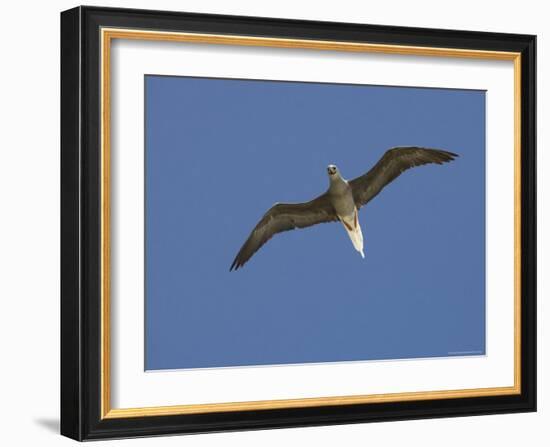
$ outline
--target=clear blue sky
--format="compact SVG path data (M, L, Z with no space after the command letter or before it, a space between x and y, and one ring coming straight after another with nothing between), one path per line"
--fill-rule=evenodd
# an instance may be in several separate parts
M479 91L150 76L146 76L146 369L165 369L428 357L485 353L485 92ZM461 154L455 162L443 166L429 165L407 171L360 211L366 259L361 259L338 222L276 235L240 271L228 272L232 260L258 220L274 202L306 201L327 190L326 165L336 163L345 179L364 174L392 145L414 145L441 148Z

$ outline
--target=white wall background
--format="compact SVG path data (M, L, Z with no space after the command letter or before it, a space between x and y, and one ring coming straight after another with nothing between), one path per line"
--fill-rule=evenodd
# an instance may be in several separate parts
M0 317L1 362L0 369L0 437L3 445L69 445L72 441L58 436L59 390L59 12L79 4L70 1L58 0L49 2L27 1L6 3L2 5L0 91L0 198L2 205L0 224L0 297L3 305ZM538 34L538 117L539 335L539 412L535 414L505 415L297 429L116 441L108 445L185 445L189 446L232 445L246 446L267 445L391 445L456 446L489 444L503 446L520 445L547 446L550 438L550 389L545 382L550 353L543 350L550 335L550 326L542 324L545 311L544 299L550 290L550 240L543 230L550 222L548 199L550 182L543 174L550 172L550 158L545 152L546 123L550 120L548 90L545 84L550 56L547 46L550 33L545 2L535 0L486 2L467 0L447 2L429 0L372 2L347 0L331 1L288 0L268 1L240 0L132 0L86 2L98 5L289 18Z

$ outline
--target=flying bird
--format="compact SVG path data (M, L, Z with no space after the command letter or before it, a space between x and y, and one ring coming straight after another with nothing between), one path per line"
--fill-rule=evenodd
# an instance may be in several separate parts
M331 164L327 168L329 180L329 187L327 191L309 202L301 203L276 203L264 215L255 227L239 251L230 267L230 271L239 269L275 234L297 228L306 228L317 224L340 221L348 234L354 247L364 259L363 237L358 217L358 210L381 192L383 188L394 180L406 170L413 167L432 163L441 164L454 160L457 154L441 150L416 147L396 147L388 150L370 171L350 181L345 180L336 166Z

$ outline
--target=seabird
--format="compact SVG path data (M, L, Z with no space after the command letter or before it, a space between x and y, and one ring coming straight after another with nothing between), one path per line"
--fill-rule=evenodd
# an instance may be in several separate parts
M305 228L321 223L341 221L355 248L364 259L363 244L363 237L358 217L358 210L380 193L382 189L406 170L413 167L432 163L441 164L454 160L457 154L441 150L417 147L395 147L386 151L374 167L366 173L350 181L344 179L335 165L328 165L329 187L327 191L313 200L303 203L277 203L268 210L255 227L239 251L230 267L230 271L239 269L275 234L297 228Z

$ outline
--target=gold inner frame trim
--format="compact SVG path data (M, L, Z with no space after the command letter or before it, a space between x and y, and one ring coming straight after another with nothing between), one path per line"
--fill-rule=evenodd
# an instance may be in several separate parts
M101 36L101 220L101 369L100 373L101 393L101 418L119 418L272 409L299 408L334 405L340 405L473 397L511 395L521 393L521 329L520 325L521 307L521 105L521 53L433 47L428 47L278 38L152 31L112 28L101 28ZM110 291L110 186L111 173L110 156L111 152L110 137L110 101L111 43L113 39L121 39L267 47L392 54L401 55L464 58L513 61L514 65L514 385L506 387L482 388L379 394L236 402L131 408L111 408Z

